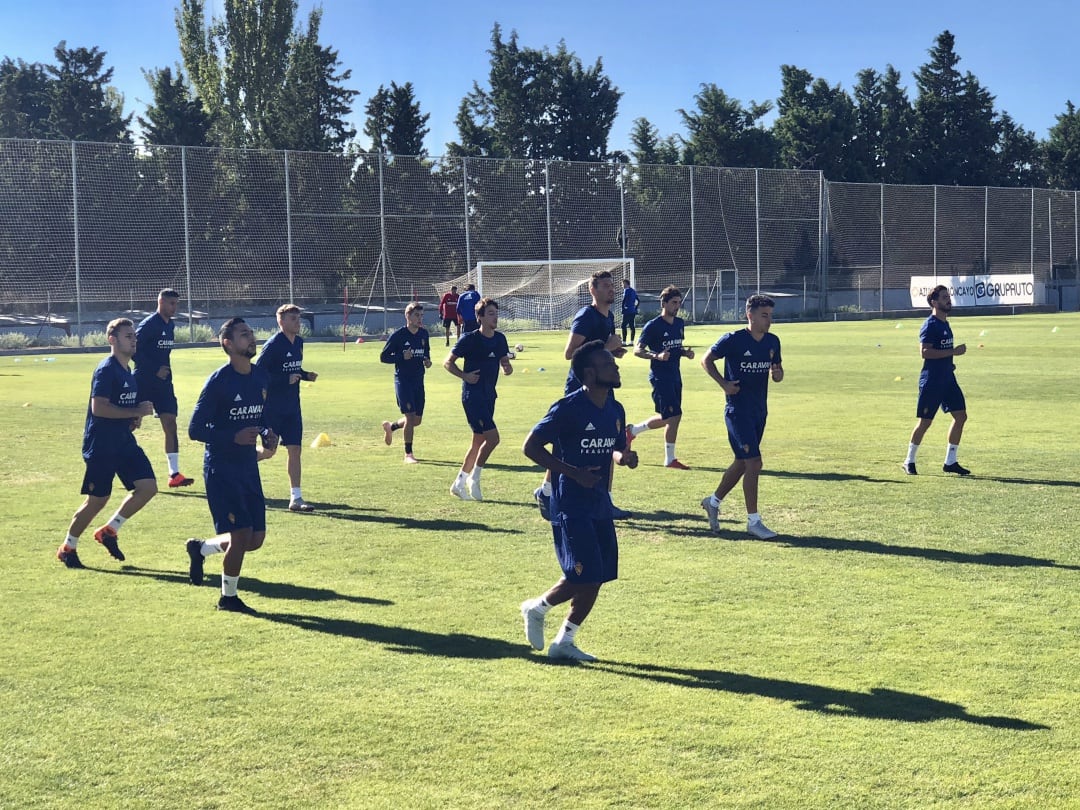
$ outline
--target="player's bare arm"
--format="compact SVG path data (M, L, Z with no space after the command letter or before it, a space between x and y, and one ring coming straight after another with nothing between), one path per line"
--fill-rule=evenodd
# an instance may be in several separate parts
M739 381L727 381L719 371L716 366L716 358L710 350L704 357L701 362L701 366L706 372L722 389L727 395L732 396L737 395L740 390L740 385Z

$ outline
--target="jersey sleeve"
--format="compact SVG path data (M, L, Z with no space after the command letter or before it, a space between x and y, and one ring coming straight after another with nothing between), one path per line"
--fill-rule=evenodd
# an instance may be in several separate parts
M196 403L189 425L188 433L191 440L198 441L207 444L231 441L234 437L228 429L217 428L215 424L218 402L219 379L215 373L210 376L205 384Z
M401 335L400 329L393 333L386 343L380 355L380 362L387 364L393 364L397 362L400 353Z
M554 444L560 432L561 418L564 410L563 406L564 400L560 400L549 407L546 415L532 429L531 433L539 438L543 444Z

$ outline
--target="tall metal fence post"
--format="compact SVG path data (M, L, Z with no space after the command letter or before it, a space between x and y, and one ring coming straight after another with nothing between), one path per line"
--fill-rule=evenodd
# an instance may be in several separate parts
M553 268L551 262L553 258L552 249L551 206L550 178L549 171L550 162L545 159L544 164L545 196L546 222L547 250L549 290L548 288L548 300L551 301L553 297ZM552 316L550 328L554 327L554 318Z
M933 187L933 269L935 284L937 280L937 227L938 219L937 214L938 192L938 187L935 183Z
M755 168L754 175L755 231L755 249L756 271L756 293L761 293L761 268L760 245L760 214L759 191L759 177L760 169ZM738 292L736 295L736 304L738 299Z
M690 235L691 243L690 247L691 263L691 290L695 290L696 268L696 228L694 190L694 165L688 166L689 172L690 225Z
M989 273L988 240L988 187L984 187L984 223L983 246L983 273Z
M468 186L467 157L462 157L463 192L464 214L464 227L466 258L466 275L470 280L472 277L472 268L470 234L469 188Z
M1035 201L1034 188L1030 188L1030 212L1029 235L1029 272L1034 274L1034 230L1035 208Z
M388 333L388 315L387 310L388 306L387 275L387 250L385 215L384 192L383 163L385 159L385 152L380 148L378 153L379 179L379 207L380 229L380 250L379 265L382 278L383 300L383 335Z
M879 295L880 307L879 311L884 312L884 265L885 243L885 212L884 183L879 184L879 216L880 220L879 231Z
M284 160L284 181L286 220L287 248L287 256L289 280L289 303L295 302L292 236L291 221L291 201L289 167L289 152L286 148L283 152Z
M185 276L189 322L189 342L194 343L194 305L192 292L191 275L190 240L186 154L187 146L181 146L181 167L183 219Z
M76 141L70 141L72 173L73 228L76 296L78 339L79 346L83 346L82 325L81 286L80 250L79 235L78 204L77 162L76 155Z

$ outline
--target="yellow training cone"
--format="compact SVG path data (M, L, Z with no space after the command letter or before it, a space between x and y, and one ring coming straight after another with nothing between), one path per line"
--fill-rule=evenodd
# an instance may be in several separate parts
M332 446L329 436L324 432L318 435L312 442L310 446L313 449Z
M898 377L895 377L894 381L902 381L902 377L900 376L896 376Z

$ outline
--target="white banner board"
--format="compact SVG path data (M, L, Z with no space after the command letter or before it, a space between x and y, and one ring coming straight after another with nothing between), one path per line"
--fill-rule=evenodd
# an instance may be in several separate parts
M991 274L987 275L945 276L912 276L910 287L912 307L928 307L927 296L934 287L941 285L948 286L954 307L964 307L1019 304L1033 304L1035 289L1034 276L1030 274L1005 275Z

